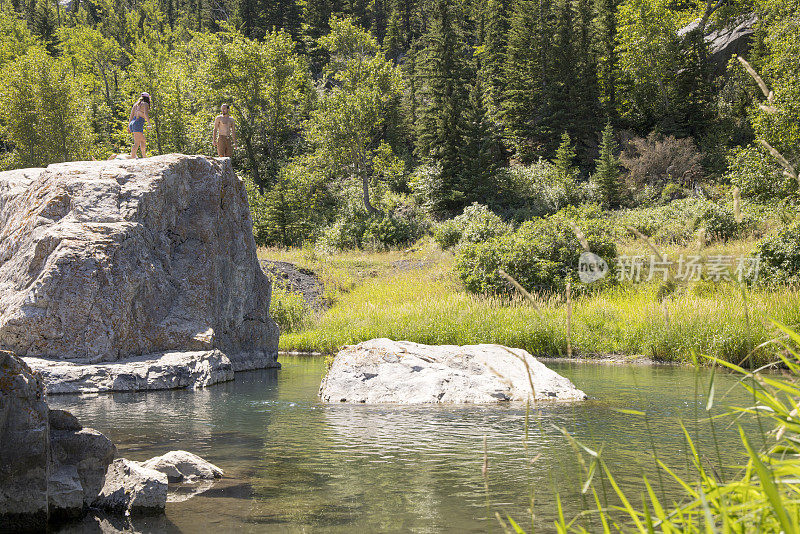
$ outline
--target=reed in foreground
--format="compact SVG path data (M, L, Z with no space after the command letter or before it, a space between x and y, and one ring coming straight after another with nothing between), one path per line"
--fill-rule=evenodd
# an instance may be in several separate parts
M782 324L774 322L781 335L776 341L780 348L774 354L776 363L784 368L784 374L765 373L763 368L751 371L716 358L707 358L713 363L729 368L741 376L740 384L753 398L753 405L735 408L731 414L707 418L706 424L713 426L720 417L732 417L732 424L740 423L742 417L760 418L759 427L771 427L761 448L738 426L744 462L733 477L725 477L725 468L703 459L685 427L683 431L694 469L694 478L679 475L678 470L656 459L663 476L682 487L683 498L677 502L668 502L658 496L658 483L644 478L642 495L629 495L623 491L601 453L583 445L565 434L578 453L578 461L583 473L582 493L593 506L569 521L565 519L557 494L558 518L554 525L558 533L619 532L662 533L729 532L800 533L800 409L800 334ZM495 516L505 532L525 533L512 517ZM705 409L710 411L714 403L714 381L712 377ZM642 412L629 411L631 416L646 416Z

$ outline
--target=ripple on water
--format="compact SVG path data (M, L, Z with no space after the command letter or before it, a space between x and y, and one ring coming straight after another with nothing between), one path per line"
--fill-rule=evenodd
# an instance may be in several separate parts
M318 384L324 370L323 358L282 357L283 369L238 373L236 380L201 390L53 397L51 405L72 410L84 423L105 433L116 442L121 454L139 461L178 448L196 453L225 469L225 477L190 499L170 502L163 520L141 523L147 532L198 532L208 524L218 531L261 532L265 530L331 532L482 532L486 530L486 493L482 472L485 436L488 447L491 510L525 519L531 488L535 488L540 531L546 532L554 518L553 495L558 490L569 514L579 511L576 456L559 429L564 428L592 447L603 447L606 458L628 490L638 490L641 475L652 471L649 435L642 419L616 412L615 408L633 408L648 411L658 452L670 464L684 466L685 457L679 418L693 420L695 410L705 407L695 394L695 378L691 370L682 368L551 363L592 397L581 404L540 404L528 414L528 440L525 448L525 406L413 406L323 405L317 401ZM734 433L719 430L725 452L737 439ZM97 532L97 521L71 527L70 532ZM720 376L717 391L725 390L732 377ZM707 446L709 436L700 435L698 445Z

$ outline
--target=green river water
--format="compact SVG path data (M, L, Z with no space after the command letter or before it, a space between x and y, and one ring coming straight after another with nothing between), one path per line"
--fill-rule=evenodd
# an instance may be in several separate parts
M65 533L99 532L110 527L147 532L481 532L501 530L495 520L487 521L487 499L482 472L484 435L488 443L489 512L511 515L530 529L529 498L534 491L537 532L550 532L555 515L554 494L559 491L569 518L582 509L576 455L557 427L564 427L579 440L602 451L622 487L638 503L643 473L657 485L649 433L643 418L618 412L619 408L647 411L658 456L681 474L686 474L687 456L679 424L682 419L697 438L703 455L716 464L742 461L735 429L717 424L718 449L711 444L709 425L695 422L706 415L705 393L711 373L681 367L545 362L589 394L590 401L572 404L542 404L532 413L527 452L524 443L525 407L517 405L469 406L402 406L322 405L316 396L324 368L323 358L281 356L282 369L237 373L235 381L195 391L179 390L140 393L50 397L51 406L71 410L83 423L104 433L116 443L120 456L139 461L176 449L190 450L221 467L226 476L209 486L175 487L164 516L125 521L94 517L60 530ZM744 390L739 388L724 396L737 377L717 373L715 403L721 407L748 404ZM664 492L673 497L675 488L666 482ZM202 492L185 500L191 490Z

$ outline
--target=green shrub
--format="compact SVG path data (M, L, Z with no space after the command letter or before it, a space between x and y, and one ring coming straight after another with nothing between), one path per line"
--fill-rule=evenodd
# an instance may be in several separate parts
M295 332L301 330L304 324L307 310L303 296L299 293L293 292L278 286L273 286L270 307L270 315L276 322L279 327L281 333Z
M749 146L732 150L729 159L729 170L726 176L730 183L740 188L743 197L750 198L763 202L778 198L781 194L783 181L780 169L774 159L755 146Z
M800 221L797 221L782 229L777 235L768 236L761 240L756 247L755 254L759 254L761 258L761 279L776 283L800 283Z
M463 226L457 216L455 218L444 221L435 226L433 234L434 241L444 250L450 249L458 244L461 239L463 231Z
M332 224L325 228L317 242L317 248L330 252L367 248L374 250L383 250L410 245L427 233L431 225L430 221L420 209L402 196L394 196L381 206L387 212L376 215L370 215L362 209L354 207L343 210Z
M510 226L503 222L501 218L484 205L475 203L465 208L462 214L438 225L434 231L434 239L442 249L448 249L458 245L479 243L504 234L510 231Z
M743 232L753 227L755 219L749 211L743 210L741 222L736 222L733 210L729 205L721 205L705 200L693 198L678 199L663 206L623 210L615 213L613 217L620 227L631 226L662 244L671 244L686 245L695 239L697 229L704 228L708 237L712 240L727 240L737 237Z
M738 237L742 232L753 224L752 218L743 214L743 218L741 222L736 221L733 209L726 205L721 205L709 202L705 204L704 208L696 224L697 228L704 228L707 234L712 240L725 241Z
M607 223L599 218L599 210L570 208L549 217L534 219L523 223L517 231L493 238L487 241L463 246L457 256L455 270L466 290L476 293L508 295L513 291L498 273L500 268L513 277L527 290L538 292L562 291L568 279L577 281L578 259L584 250L570 223L576 224L585 235L591 251L604 259L613 271L613 261L617 255L616 246L607 228ZM613 276L607 276L603 283L609 283ZM577 286L575 291L581 291L581 286Z
M504 215L517 221L553 214L566 206L579 203L588 196L586 184L577 184L572 176L563 176L555 165L547 161L541 159L529 165L515 165L498 172L498 202L490 204L502 205Z

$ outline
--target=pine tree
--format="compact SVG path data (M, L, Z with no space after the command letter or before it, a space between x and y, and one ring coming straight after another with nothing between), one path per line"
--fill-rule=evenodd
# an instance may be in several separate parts
M614 140L614 135L613 128L609 122L603 131L599 157L596 161L596 168L593 179L601 195L602 199L604 205L611 208L619 206L621 192L620 181L621 172L618 158L615 156L616 144Z
M530 161L542 152L542 145L551 140L553 136L546 119L551 114L551 103L548 99L551 74L548 51L552 43L552 14L548 0L520 0L515 5L510 25L505 71L506 81L503 98L505 113L506 134L510 145L514 146L517 158L523 161Z
M464 195L464 205L468 205L474 202L480 202L485 204L494 191L493 180L499 164L501 152L500 138L488 116L487 110L484 104L484 96L481 83L477 81L471 89L467 108L464 112L464 118L462 128L462 136L463 140L460 153L460 188Z
M574 164L576 153L571 141L570 135L565 131L562 135L560 144L556 152L556 156L553 162L560 179L565 181L569 179L573 179L577 173Z
M450 0L438 0L435 6L430 30L424 37L425 46L417 73L423 105L419 111L418 125L417 154L423 161L437 163L441 166L440 189L432 203L436 211L445 211L457 209L464 204L465 192L459 187L460 169L460 156L462 121L461 109L468 96L465 84L467 48L460 31L459 15Z
M616 11L616 0L596 0L596 28L595 35L596 47L599 53L597 68L598 90L602 108L607 120L615 122L617 118L616 74L618 59L616 51L617 26Z
M571 0L563 0L556 5L557 13L557 22L555 36L552 48L553 58L552 63L553 67L552 80L546 87L546 99L551 102L550 113L543 119L543 123L547 124L547 131L552 133L546 141L548 152L556 141L556 132L563 129L575 132L576 88L577 83L576 74L576 64L578 60L575 53L574 16Z
M509 28L507 0L489 0L486 6L480 58L481 62L480 69L481 78L485 84L486 105L489 116L495 124L500 124L501 120L503 94L506 80L504 70L506 60Z

